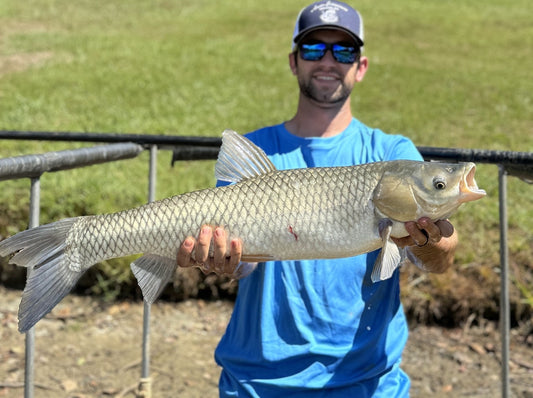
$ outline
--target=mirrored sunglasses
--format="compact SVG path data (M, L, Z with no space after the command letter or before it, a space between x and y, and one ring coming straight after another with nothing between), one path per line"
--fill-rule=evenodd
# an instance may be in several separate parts
M340 63L351 64L357 61L360 53L359 47L357 47L339 43L310 42L299 44L299 51L302 59L308 61L317 61L323 58L328 50L331 51L335 60Z
M353 64L359 58L359 47L338 43L308 42L306 43L301 43L298 47L300 51L300 55L304 61L318 61L322 59L328 50L330 50L335 60L343 64Z

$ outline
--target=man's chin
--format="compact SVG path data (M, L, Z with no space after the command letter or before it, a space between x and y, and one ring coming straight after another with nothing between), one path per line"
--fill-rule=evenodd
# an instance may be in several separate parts
M336 104L343 103L350 97L350 92L345 92L340 88L334 91L328 91L320 90L315 87L309 87L307 88L302 88L301 91L303 95L312 100L318 103L325 104Z

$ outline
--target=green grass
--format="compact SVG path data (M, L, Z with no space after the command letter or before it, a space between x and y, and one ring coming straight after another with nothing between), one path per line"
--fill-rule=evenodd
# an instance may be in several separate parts
M252 1L213 2L202 0L117 1L5 0L0 3L0 129L19 130L109 132L217 136L227 127L243 132L291 118L297 103L297 85L288 67L287 58L295 15L308 2ZM353 102L354 114L369 125L411 137L417 145L523 151L533 151L533 43L532 4L530 0L501 1L491 0L469 0L458 2L435 0L360 0L356 4L364 16L366 47L371 66L363 82L356 87ZM118 210L144 203L147 193L147 153L141 159L47 175L42 178L42 223L68 216ZM497 167L480 164L477 180L490 197L464 207L454 219L462 238L457 261L464 266L481 264L492 269L498 264L498 220ZM530 258L522 254L533 250L533 218L532 187L511 177L508 188L512 256L520 269L533 267ZM169 169L170 155L160 154L157 198L213 185L213 162L186 162ZM0 204L3 233L10 233L25 226L28 181L2 182ZM0 157L77 147L79 143L13 142L3 140L0 147Z

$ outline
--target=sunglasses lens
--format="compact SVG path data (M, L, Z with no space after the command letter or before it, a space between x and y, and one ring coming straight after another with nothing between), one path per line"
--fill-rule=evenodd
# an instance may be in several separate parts
M332 49L333 55L337 62L344 63L353 63L356 61L357 53L356 48L349 46L345 46L337 44L334 44Z
M300 49L300 53L303 60L310 61L316 61L321 59L325 54L327 48L324 43L316 43L314 44L301 44Z
M339 44L328 44L319 42L317 43L305 43L300 45L300 54L303 60L310 61L317 61L323 58L327 50L331 50L334 58L337 62L350 64L355 62L358 54L358 50L356 47Z

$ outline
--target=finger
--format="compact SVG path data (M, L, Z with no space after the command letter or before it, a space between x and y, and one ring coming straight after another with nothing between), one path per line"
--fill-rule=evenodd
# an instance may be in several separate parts
M226 259L226 234L224 229L220 227L217 227L214 232L214 237L213 241L214 245L214 263L215 271L222 273Z
M391 239L398 247L402 248L408 246L412 246L416 244L414 240L411 235L411 231L418 229L415 222L406 222L404 225L409 235L404 237L399 238L391 237Z
M391 239L398 247L403 248L407 246L412 246L416 244L415 242L410 235L405 237L399 238L391 237Z
M209 226L202 226L197 242L195 250L195 258L197 262L202 263L207 262L209 255L209 249L211 244L211 240L213 235L213 229Z
M454 226L447 220L439 220L435 223L439 228L442 236L448 238L452 236L454 232Z
M410 235L414 242L417 246L423 246L428 243L428 235L425 234L420 228L419 224L414 222L406 222L405 224L405 228Z
M178 266L183 267L189 267L195 265L191 260L191 254L194 248L195 242L194 238L188 236L184 241L178 250L177 257L177 262Z
M233 274L237 268L241 260L242 252L242 243L240 239L233 239L230 244L230 255L229 259L226 263L225 270L224 268L224 273L229 274Z
M422 229L422 232L426 231L428 239L428 241L432 243L436 243L440 241L442 237L441 231L440 230L438 226L428 218L421 218L418 222L419 227Z

